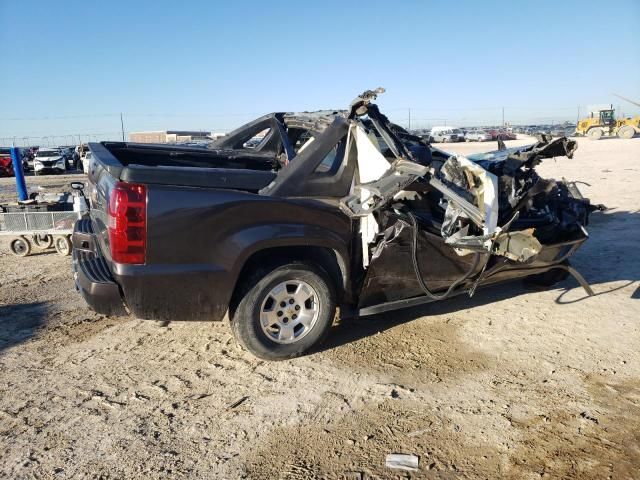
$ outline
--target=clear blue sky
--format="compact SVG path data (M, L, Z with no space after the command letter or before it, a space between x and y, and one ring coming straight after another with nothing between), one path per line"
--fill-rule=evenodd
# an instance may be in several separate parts
M0 77L0 138L97 132L113 139L120 129L119 112L124 112L125 130L177 128L230 129L262 113L277 110L309 110L345 107L361 90L383 86L388 90L378 102L393 120L406 125L410 107L413 127L437 123L446 118L449 123L500 122L501 106L506 106L506 120L526 122L576 119L577 107L612 102L628 114L640 110L612 96L612 91L640 101L640 0L594 1L365 1L214 1L56 1L0 0L0 57L4 63Z

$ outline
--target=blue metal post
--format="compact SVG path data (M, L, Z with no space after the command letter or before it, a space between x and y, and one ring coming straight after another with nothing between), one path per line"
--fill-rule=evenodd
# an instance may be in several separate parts
M24 201L28 199L28 195L24 175L22 161L20 152L18 147L11 147L10 151L15 175L18 197L18 201Z

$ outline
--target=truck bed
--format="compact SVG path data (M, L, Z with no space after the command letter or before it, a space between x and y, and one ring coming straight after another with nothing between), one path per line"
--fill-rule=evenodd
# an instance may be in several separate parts
M89 176L96 169L95 164L101 164L114 178L124 181L138 183L213 188L235 189L255 192L267 186L276 177L273 155L254 152L227 150L211 150L199 148L174 146L138 144L121 142L103 142L89 144L94 157L89 168Z

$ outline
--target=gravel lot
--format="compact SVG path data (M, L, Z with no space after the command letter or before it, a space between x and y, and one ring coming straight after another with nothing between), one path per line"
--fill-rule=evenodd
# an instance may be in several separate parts
M9 254L6 240L0 243L0 477L7 478L353 478L640 478L640 162L640 137L632 140L606 139L595 142L581 139L574 159L547 160L538 170L546 176L584 181L583 194L611 209L592 217L589 240L572 261L598 294L588 299L572 278L547 291L528 291L519 283L479 291L473 298L461 297L419 308L336 324L323 351L307 357L276 363L258 361L235 344L227 323L160 323L92 314L73 289L69 258L46 252L20 259ZM387 453L411 453L420 457L420 471L409 473L384 468ZM28 182L55 190L79 175L28 178ZM441 145L451 151L467 152L494 149L494 143ZM0 179L0 201L13 196L12 179Z

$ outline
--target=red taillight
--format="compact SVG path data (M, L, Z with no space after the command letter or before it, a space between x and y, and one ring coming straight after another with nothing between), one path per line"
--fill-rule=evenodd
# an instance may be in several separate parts
M112 260L117 263L134 264L144 264L146 259L146 186L122 182L118 182L110 193L108 214L108 231Z

